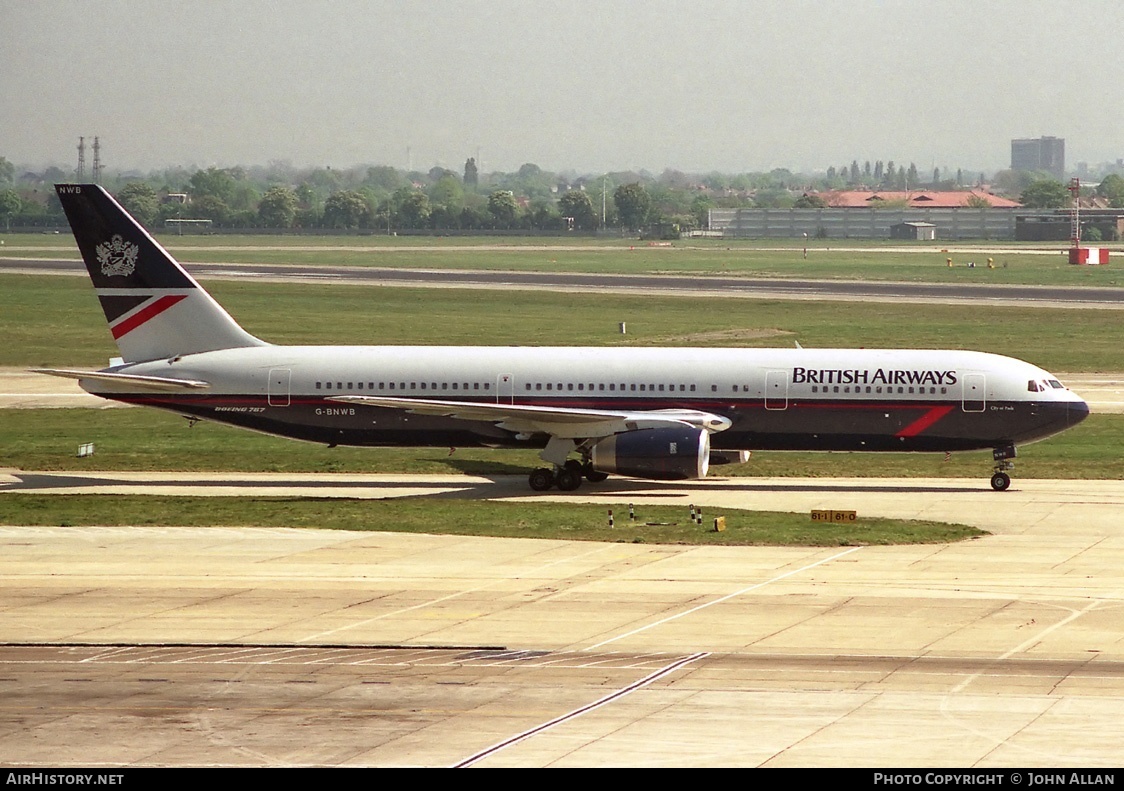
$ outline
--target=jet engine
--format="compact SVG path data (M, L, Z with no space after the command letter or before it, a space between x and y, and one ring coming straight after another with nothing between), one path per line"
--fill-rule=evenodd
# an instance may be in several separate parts
M709 434L706 430L685 426L683 427L646 429L620 433L598 441L591 449L590 460L594 469L602 472L655 480L678 480L704 478L709 468L710 446Z

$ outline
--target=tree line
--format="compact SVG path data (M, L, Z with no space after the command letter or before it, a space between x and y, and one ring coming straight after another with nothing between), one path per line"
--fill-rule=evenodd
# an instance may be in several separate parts
M329 167L298 169L280 161L253 168L172 169L148 174L112 174L104 184L145 226L160 227L169 219L205 219L222 228L413 230L418 231L595 231L603 227L629 229L664 228L675 232L705 226L711 208L819 208L827 204L819 193L834 189L955 189L962 186L965 175L934 169L931 179L922 180L915 165L855 161L812 178L778 168L766 173L690 175L670 169L658 175L626 171L593 176L550 173L529 162L512 173L481 173L473 157L457 172L438 166L426 171L404 171L384 165L337 170ZM36 180L16 179L12 164L0 156L0 217L10 224L36 224L62 214L49 182L69 180L63 171L53 167ZM993 178L1000 191L1016 197L1029 208L1064 207L1070 201L1066 186L1046 174L1002 171ZM1124 177L1110 173L1095 190L1114 206L1124 206Z

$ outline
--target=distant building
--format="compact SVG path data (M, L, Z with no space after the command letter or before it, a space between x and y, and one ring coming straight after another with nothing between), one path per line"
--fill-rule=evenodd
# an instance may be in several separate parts
M817 193L827 204L831 208L870 208L891 207L914 208L1017 208L1022 204L992 194L980 189L967 191L937 191L929 190L907 191L886 191L842 190Z
M892 225L890 229L890 239L913 240L935 240L936 225L928 222L914 221Z
M1061 181L1065 176L1065 138L1045 136L1037 139L1012 139L1011 144L1011 169L1015 171L1046 171Z

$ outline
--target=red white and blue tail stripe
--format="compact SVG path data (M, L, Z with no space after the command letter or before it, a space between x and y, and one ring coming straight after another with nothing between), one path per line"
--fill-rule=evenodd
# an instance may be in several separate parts
M55 186L112 333L125 362L140 362L221 349L267 345L243 330L217 302L191 277L169 253L100 186L88 184L63 184Z

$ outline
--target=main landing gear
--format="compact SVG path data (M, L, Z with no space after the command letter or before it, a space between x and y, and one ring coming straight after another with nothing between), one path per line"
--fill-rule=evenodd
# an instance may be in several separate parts
M561 466L554 469L546 468L538 468L532 471L528 480L530 487L535 491L546 491L555 486L562 491L574 491L581 486L583 477L591 483L597 483L605 480L609 474L594 470L590 462L581 462L575 459L569 459Z
M1011 486L1011 478L1007 471L1013 469L1014 465L1013 459L1018 455L1014 444L993 449L993 458L996 462L991 480L991 485L994 491L1005 491Z

